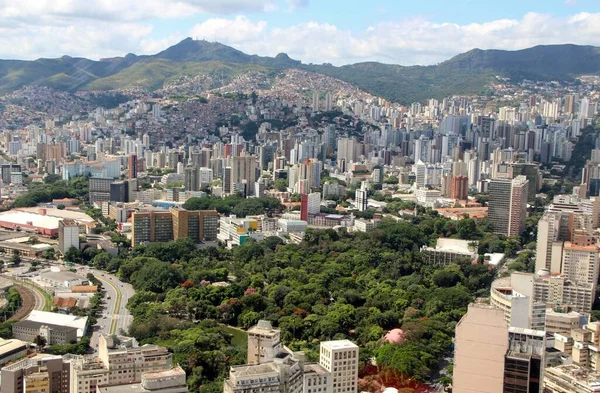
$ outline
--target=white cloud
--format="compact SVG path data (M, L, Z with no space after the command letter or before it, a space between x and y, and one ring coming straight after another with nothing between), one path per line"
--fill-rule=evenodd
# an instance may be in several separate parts
M135 21L153 18L169 18L188 17L195 14L235 14L243 12L261 12L274 10L278 8L280 3L288 6L291 2L297 5L305 5L307 0L144 0L142 4L137 0L95 0L91 2L83 0L19 0L0 0L0 18L26 20L31 23L35 23L36 18L43 16L50 17L96 19L114 21Z
M222 42L248 53L273 56L280 52L286 52L292 57L306 62L344 64L362 61L378 61L402 64L432 64L443 61L455 55L475 48L516 50L542 44L574 43L600 46L600 13L581 13L563 18L544 14L528 13L519 20L502 19L484 23L474 23L462 25L449 23L435 23L423 18L410 18L395 22L386 22L370 26L363 32L351 32L326 23L309 22L282 28L269 28L265 22L253 22L243 16L232 19L211 19L192 28L192 35Z
M474 48L515 50L542 44L574 43L600 46L600 13L578 13L563 18L544 14L528 13L520 19L501 19L484 23L457 24L449 23L436 23L424 18L410 18L371 25L362 31L352 31L327 23L308 22L284 27L274 27L263 21L254 21L245 16L225 17L212 17L196 25L189 31L175 31L165 36L158 36L147 18L158 15L162 5L161 17L178 18L180 14L218 11L215 7L231 7L245 10L264 9L287 11L291 8L306 5L307 0L173 0L166 6L166 0L145 0L143 11L136 0L96 0L93 8L78 0L22 0L17 7L14 1L0 0L0 58L20 58L57 57L64 54L94 58L121 56L127 53L146 54L156 53L188 36L227 44L247 53L272 56L284 52L303 62L345 64L363 61L377 61L407 65L416 64L433 64ZM114 18L113 13L131 13Z

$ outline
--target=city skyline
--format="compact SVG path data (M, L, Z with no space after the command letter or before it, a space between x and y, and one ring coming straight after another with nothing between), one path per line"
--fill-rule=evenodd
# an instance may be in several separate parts
M148 54L159 52L187 37L221 42L250 54L273 56L281 52L306 63L330 63L338 65L364 61L376 61L406 65L437 63L474 48L515 50L542 44L571 43L600 46L600 13L591 13L600 3L596 0L578 0L556 1L548 4L537 1L524 3L510 0L499 10L483 2L463 1L456 5L434 0L425 4L400 4L390 1L384 1L375 6L361 2L318 2L303 0L234 0L224 1L181 0L169 3L163 0L149 0L142 9L133 1L104 1L90 6L78 0L56 2L23 1L17 6L7 1L0 1L1 29L3 36L0 58L29 59L67 55L96 59L123 55L127 53ZM339 12L341 7L349 12Z

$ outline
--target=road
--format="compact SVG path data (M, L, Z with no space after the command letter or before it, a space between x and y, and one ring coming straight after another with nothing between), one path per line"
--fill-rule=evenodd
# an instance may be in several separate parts
M46 299L42 293L43 289L37 287L29 280L23 278L17 277L8 277L17 285L17 289L20 293L24 300L33 298L34 301L33 310L40 310L42 311L46 309Z
M102 284L106 292L104 307L102 313L98 316L96 325L92 327L93 330L90 345L96 351L99 334L118 334L122 331L127 332L131 323L134 319L126 307L129 300L135 293L133 287L129 284L121 282L116 276L102 271L90 268L80 266L76 268L80 274L84 276L91 272ZM30 281L18 276L26 272L29 268L29 262L24 262L20 267L11 269L7 276L20 284L25 283L25 289L30 291L35 300L34 310L44 310L46 300L39 289L33 288ZM42 260L43 262L51 264L65 266L54 261Z
M122 331L127 331L133 319L126 307L128 300L136 293L130 284L120 282L116 276L95 269L79 268L82 274L92 273L102 284L106 292L105 305L102 315L99 315L97 325L94 330L91 340L91 347L96 349L99 334L117 334Z

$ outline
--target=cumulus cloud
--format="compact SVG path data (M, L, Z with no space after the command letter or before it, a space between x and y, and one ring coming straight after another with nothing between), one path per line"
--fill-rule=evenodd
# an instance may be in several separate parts
M161 20L174 21L196 15L207 17L218 15L233 15L241 13L270 12L291 7L301 7L307 4L307 0L144 0L142 4L137 0L95 0L91 2L84 0L0 0L0 58L32 59L42 57L56 57L64 54L94 58L118 56L130 52L141 54L156 53L186 37L190 32L172 32L168 36L156 37L151 21Z
M373 24L361 31L353 31L328 23L308 22L282 27L271 26L265 21L252 20L241 11L235 16L222 15L209 17L188 31L175 31L163 36L157 35L149 18L157 16L162 5L162 18L177 18L186 13L216 12L225 5L244 10L278 10L283 12L308 4L307 0L174 0L166 6L166 0L145 0L146 7L141 11L137 0L96 0L93 10L78 0L22 0L16 8L13 1L0 0L0 58L20 58L55 57L65 54L97 58L123 55L127 53L149 54L158 52L188 36L199 39L222 42L250 54L270 56L283 52L306 63L331 63L338 65L364 61L377 61L407 65L418 64L434 64L474 48L517 50L541 44L573 43L600 46L600 13L579 13L564 17L529 12L520 19L500 19L484 23L457 24L451 23L436 23L424 18L410 18ZM113 13L125 13L131 11L128 16L112 17Z
M142 4L136 0L98 0L91 2L83 0L22 0L18 1L10 0L0 0L0 19L16 19L35 23L36 19L42 16L49 17L95 19L113 21L135 21L153 18L169 18L188 17L195 14L235 14L245 12L260 12L274 10L280 5L287 5L291 2L300 6L307 0L167 0L145 0Z
M326 23L309 22L282 28L269 28L265 22L253 22L243 16L232 19L211 19L192 28L192 36L204 37L228 44L248 53L273 56L280 52L287 52L291 57L307 62L321 63L325 62L339 65L362 61L378 61L408 65L417 64L432 64L443 61L454 55L476 48L516 50L542 44L553 44L574 43L600 46L600 13L581 13L564 18L529 12L520 19L501 19L484 23L459 24L447 23L435 23L423 18L410 18L395 22L385 22L370 26L362 32L351 32Z

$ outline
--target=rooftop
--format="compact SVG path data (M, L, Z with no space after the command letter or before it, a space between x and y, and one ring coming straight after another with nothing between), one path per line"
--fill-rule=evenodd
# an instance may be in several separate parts
M234 366L231 369L231 373L237 377L248 377L252 376L268 374L272 373L275 374L280 374L276 367L274 363L267 363L265 364Z
M28 345L26 342L20 340L14 339L10 339L6 340L0 338L0 356L1 356L8 352L22 348L22 349L26 349Z
M61 331L68 332L77 328L72 327L47 323L38 322L27 320L21 320L13 325L20 327L32 329L38 329L43 326L47 326L53 330L57 331Z
M70 219L74 220L78 222L87 223L92 223L96 221L84 212L64 209L64 210L53 208L46 208L45 211L45 216L50 217L61 219ZM40 209L36 207L30 208L19 208L18 210L22 212L26 212L34 214L38 214Z
M88 317L80 317L76 316L42 311L37 310L33 310L26 319L30 321L39 322L46 324L54 324L68 326L77 328L77 336L82 337L84 333L87 323Z
M62 271L58 272L48 272L40 274L41 279L45 279L59 281L75 281L82 280L87 281L87 278L79 274L68 271Z
M260 320L257 324L249 329L248 328L248 333L258 334L265 335L275 335L280 333L279 329L274 329L272 326L271 322L266 320Z
M358 348L358 346L350 341L348 340L335 340L333 341L326 341L321 343L321 346L327 348L331 350L346 349Z
M58 229L60 219L55 217L22 211L15 210L11 210L6 212L0 213L0 221L7 222L18 225L33 225L31 226L47 229Z
M329 372L324 367L317 363L309 363L304 365L304 375L315 374L328 374Z
M186 375L184 370L179 366L178 366L168 370L166 370L158 372L148 372L143 374L143 378L153 379L166 378L178 376L184 376Z
M463 240L447 238L438 238L435 248L436 251L444 251L471 255L476 252L478 242L469 240Z

